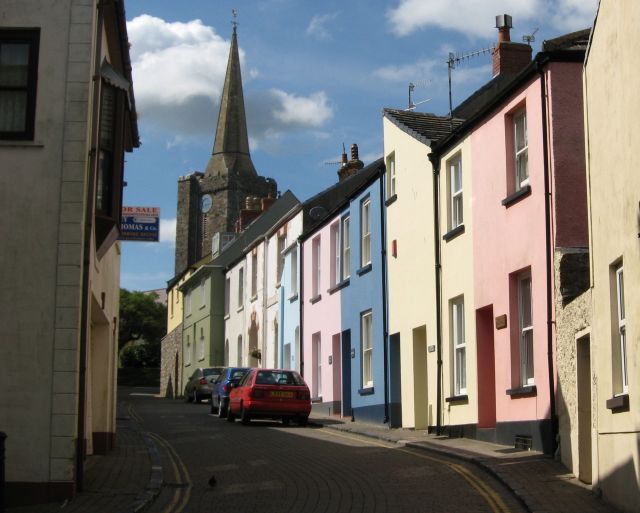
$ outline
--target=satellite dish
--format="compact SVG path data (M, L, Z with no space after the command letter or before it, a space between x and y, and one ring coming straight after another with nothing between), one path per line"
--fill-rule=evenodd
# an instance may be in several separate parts
M312 208L311 208L309 212L309 216L313 219L317 220L321 218L326 215L327 212L325 208L321 206L316 206Z

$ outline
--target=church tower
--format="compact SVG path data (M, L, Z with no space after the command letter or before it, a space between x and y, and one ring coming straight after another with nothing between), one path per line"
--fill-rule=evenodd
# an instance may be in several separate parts
M274 179L258 176L250 156L237 38L237 28L234 24L229 56L212 153L204 173L196 172L178 179L178 196L175 269L176 276L203 257L212 252L212 241L214 234L234 232L240 211L245 205L248 198L275 198L278 188Z

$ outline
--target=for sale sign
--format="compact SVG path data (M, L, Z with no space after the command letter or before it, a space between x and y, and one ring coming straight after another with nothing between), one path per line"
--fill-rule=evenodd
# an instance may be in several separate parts
M128 207L124 206L122 210L121 231L120 240L130 241L159 242L159 231L160 211L160 207Z

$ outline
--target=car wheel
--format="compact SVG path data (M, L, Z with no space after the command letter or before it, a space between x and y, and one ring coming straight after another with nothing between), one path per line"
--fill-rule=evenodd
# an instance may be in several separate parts
M228 408L226 420L229 422L233 423L235 420L235 416L232 412L230 408Z
M226 409L223 405L222 399L218 398L218 403L217 414L219 418L223 418L227 416L227 407Z
M298 417L297 420L298 425L303 427L308 425L308 416L303 415L303 416Z
M241 420L242 424L247 425L249 424L251 419L249 414L248 413L245 409L243 405L241 407Z
M290 418L288 417L283 417L282 420L283 425L288 426L290 423Z
M212 414L212 415L217 413L217 409L213 407L215 406L214 405L213 397L212 395L210 402L210 414Z

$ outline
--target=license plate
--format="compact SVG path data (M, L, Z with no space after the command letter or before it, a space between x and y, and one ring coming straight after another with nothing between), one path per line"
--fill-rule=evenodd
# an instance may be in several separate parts
M294 393L290 391L272 391L270 395L271 397L286 398L292 398L294 397Z

